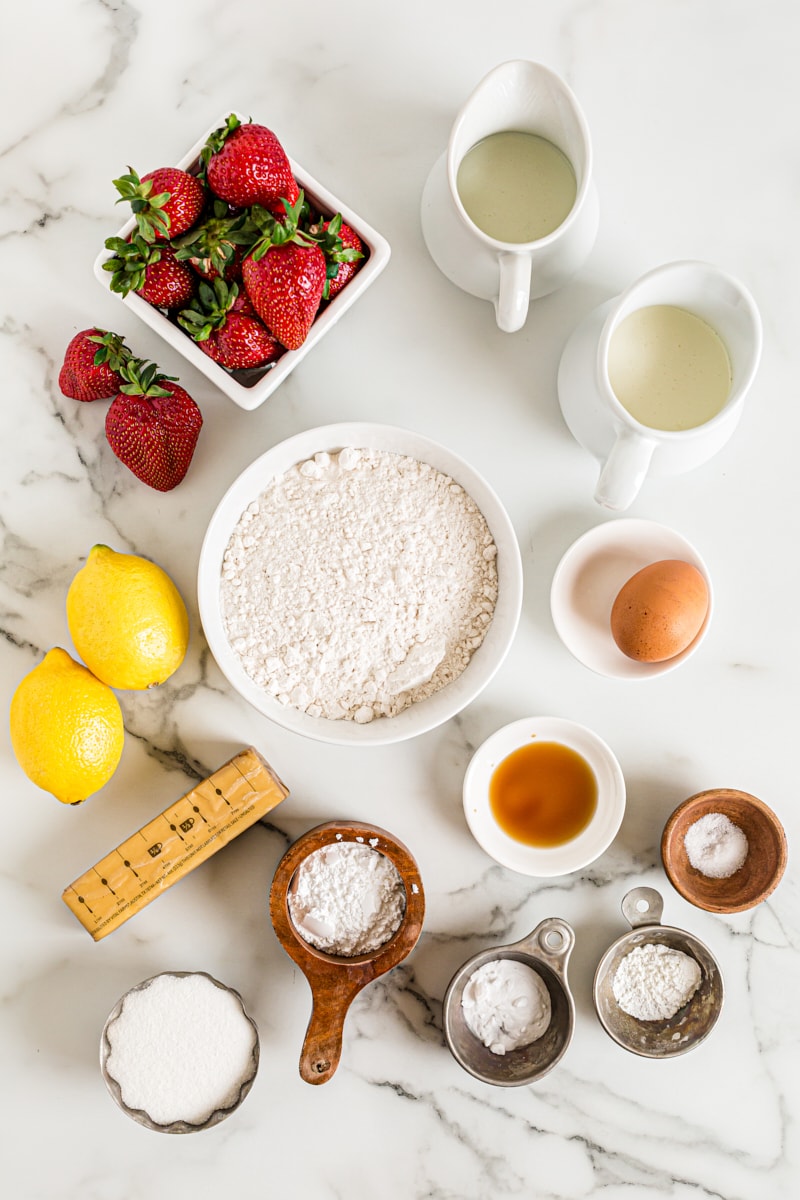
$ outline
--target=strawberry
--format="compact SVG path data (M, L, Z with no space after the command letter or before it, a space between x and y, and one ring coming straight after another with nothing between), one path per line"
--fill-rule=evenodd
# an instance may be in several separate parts
M294 206L284 202L284 216L281 220L257 205L251 211L251 219L262 231L262 236L245 257L242 268L244 286L256 312L283 346L290 350L297 349L305 341L320 304L326 281L327 266L325 256L314 238L298 226L301 215L306 211L304 193L300 191Z
M94 327L79 332L69 342L59 376L59 386L63 394L73 399L84 402L113 397L118 393L123 382L120 367L132 356L120 335Z
M232 212L224 201L215 198L210 217L171 244L179 261L187 261L201 277L211 280L219 276L228 281L241 277L241 264L245 251L258 236L258 230L253 228L246 211Z
M150 245L138 234L134 234L129 241L116 237L106 239L105 246L115 254L103 263L103 269L112 273L110 288L124 296L133 290L150 304L163 310L184 307L194 295L196 276L187 264L179 261L169 247L162 245Z
M249 207L256 204L266 208L276 207L284 197L292 204L296 201L299 190L288 159L279 140L273 132L264 126L249 122L243 125L232 113L224 125L210 135L200 157L201 166L210 189L220 198L237 207Z
M286 348L297 349L305 340L326 292L329 280L337 276L341 266L363 255L354 247L345 247L339 232L341 221L340 213L324 224L320 223L302 228L300 222L306 218L308 210L302 189L293 205L283 202L284 213L280 219L257 205L251 211L251 221L262 230L263 235L244 259L242 273L244 285L258 315Z
M120 370L125 381L108 410L105 427L107 439L114 453L140 480L157 490L165 492L173 489L182 481L190 465L202 424L202 416L196 403L173 378L162 375L155 364L132 358Z
M199 218L205 203L206 191L204 184L197 177L177 168L159 168L141 177L129 166L128 173L113 181L120 195L116 203L129 202L137 224L138 231L147 243L178 236L193 226Z
M256 316L246 295L240 295L236 283L227 285L223 279L217 277L212 286L201 282L197 299L192 306L178 313L178 322L212 360L229 370L245 369L266 364L275 360L283 351L277 340Z
M364 259L364 247L360 238L351 227L343 223L341 215L337 213L330 221L324 221L320 226L311 226L311 232L320 231L329 236L320 244L328 262L327 280L323 299L331 299L338 293L360 268ZM337 246L331 238L340 240L341 245ZM332 264L336 264L335 268L332 272Z

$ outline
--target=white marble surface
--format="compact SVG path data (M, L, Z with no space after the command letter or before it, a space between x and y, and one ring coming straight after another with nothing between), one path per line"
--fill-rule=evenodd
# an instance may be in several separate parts
M723 919L690 907L669 886L657 850L666 815L688 794L717 784L754 792L774 807L797 845L798 471L797 203L800 16L791 0L565 0L404 4L386 11L349 0L279 7L248 0L68 0L9 11L4 18L0 242L3 426L0 450L2 685L6 698L48 647L67 642L64 591L95 541L150 556L169 569L191 606L194 633L185 666L155 694L121 695L128 738L114 782L78 810L62 807L22 776L3 733L3 1192L17 1200L138 1200L155 1196L545 1198L778 1200L800 1191L799 909L793 864L775 895L755 911ZM409 743L359 753L307 741L273 726L232 693L207 652L197 620L193 583L203 530L224 488L260 450L313 425L352 418L402 424L446 443L486 474L508 507L523 551L526 592L517 642L491 687L457 719ZM573 660L557 639L548 611L549 581L563 551L579 533L612 516L592 505L596 468L562 425L554 377L565 338L583 314L653 265L685 256L713 261L740 277L754 294L765 323L765 357L739 431L714 461L679 480L648 483L629 513L674 525L702 551L714 578L718 609L703 649L678 671L640 686L599 678ZM90 268L102 240L120 224L110 180L131 163L143 171L175 160L219 113L236 107L275 129L291 154L385 234L394 252L386 273L264 407L240 412L99 287ZM452 288L428 259L418 224L420 190L464 98L493 66L514 56L539 60L565 76L586 111L594 142L602 224L594 253L574 283L536 305L521 333L499 334L488 306ZM359 996L347 1020L340 1070L318 1089L302 1083L296 1065L310 1007L307 985L278 944L266 915L268 886L285 845L316 822L345 816L376 822L403 838L418 858L429 901L423 936L409 960ZM539 883L495 866L472 841L462 815L460 787L471 749L503 723L536 712L564 716L593 727L618 753L628 785L628 812L614 846L585 872ZM261 1030L261 1071L241 1111L213 1131L179 1139L148 1132L119 1113L97 1069L100 1028L127 987L163 969L203 969L240 989ZM494 1090L464 1074L443 1044L440 1001L453 971L474 951L520 937L551 914L571 921L578 937L570 972L578 1012L574 1041L559 1067L533 1087ZM95 945L59 900L63 886L245 744L268 757L293 791L268 828L256 827L105 940ZM661 1064L639 1059L616 1047L597 1024L590 996L595 963L624 928L619 901L638 883L663 891L666 920L698 934L719 958L728 990L723 1015L711 1038L691 1055ZM117 464L103 437L104 405L78 405L59 394L56 374L69 337L92 322L120 330L136 349L178 374L203 409L205 425L188 479L167 496L148 490Z

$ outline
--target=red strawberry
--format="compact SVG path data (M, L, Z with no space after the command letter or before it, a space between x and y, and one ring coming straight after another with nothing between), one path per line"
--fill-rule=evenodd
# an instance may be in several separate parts
M315 245L305 246L292 242L282 245L270 246L259 260L249 255L243 262L243 280L249 296L257 313L287 349L298 349L306 339L319 307L326 279L326 262L321 250Z
M342 245L340 249L334 248L325 256L329 261L327 286L325 292L325 299L332 299L345 285L362 266L364 258L364 249L362 241L352 228L342 222L341 215L337 214L333 219L322 223L321 230L340 238ZM339 268L331 275L330 263L337 263ZM322 244L323 254L327 248Z
M291 205L296 201L299 190L283 147L274 133L266 127L249 122L243 125L232 113L222 127L211 134L201 154L201 165L205 170L208 186L219 197L237 207L249 207L256 204L269 208L280 203L281 198L286 198Z
M286 349L298 349L306 339L319 307L326 281L327 264L323 252L309 233L298 228L298 219L303 210L304 198L302 190L294 206L286 206L283 221L278 220L265 210L257 207L252 210L251 217L265 232L243 261L243 282L255 311Z
M236 283L227 286L222 278L217 278L212 287L205 283L200 284L198 297L191 307L178 313L178 322L212 360L229 370L242 369L263 365L273 361L283 352L277 340L256 316L246 295L240 295Z
M129 166L128 173L113 181L120 194L117 203L128 201L136 218L138 231L147 242L179 236L193 226L199 218L205 202L206 190L199 178L177 168L159 168L141 177Z
M77 333L68 345L59 375L59 386L63 394L78 401L86 402L116 396L124 380L119 372L121 366L132 356L120 335L94 327Z
M169 247L162 245L150 245L137 233L129 241L116 237L106 239L105 246L115 254L103 263L103 268L111 273L110 289L125 296L132 290L155 307L166 309L180 308L189 303L195 292L196 276L187 264L179 261Z
M202 416L194 400L172 378L161 375L156 365L132 358L121 370L125 382L108 410L105 428L108 442L116 456L141 480L152 488L165 492L174 488L182 481L190 465L202 424Z
M211 214L203 223L198 225L172 244L178 260L189 262L195 271L204 278L210 280L220 276L227 281L241 277L241 264L246 248L250 247L259 235L258 229L253 226L246 211L232 213L224 201L215 198Z

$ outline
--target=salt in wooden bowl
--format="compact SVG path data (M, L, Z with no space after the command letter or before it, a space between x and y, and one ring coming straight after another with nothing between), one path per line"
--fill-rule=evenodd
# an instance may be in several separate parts
M782 878L787 863L787 844L785 832L775 813L762 801L751 794L733 789L718 788L705 790L690 797L677 807L666 823L661 840L661 855L665 871L673 886L683 898L701 909L722 914L744 911L756 906L771 894ZM728 878L711 878L691 865L684 842L685 834L695 822L711 813L721 813L742 830L748 841L748 854L742 866Z

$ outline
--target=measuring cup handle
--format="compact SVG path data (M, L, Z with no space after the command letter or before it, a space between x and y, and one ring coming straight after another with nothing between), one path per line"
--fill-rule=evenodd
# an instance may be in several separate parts
M650 465L655 445L653 441L626 430L620 432L602 468L594 496L595 502L612 510L625 510L639 493Z
M529 305L531 272L531 255L511 252L501 252L498 257L500 271L498 296L495 303L497 325L503 332L516 332L525 324Z
M334 1074L339 1064L342 1047L343 1025L341 1020L331 1021L330 1015L315 1004L307 1029L300 1057L300 1075L307 1083L318 1084L327 1082Z
M299 1068L301 1077L308 1083L319 1084L327 1082L335 1073L341 1056L344 1020L353 998L364 984L362 978L350 979L344 977L333 982L329 981L312 988L313 1001L312 1010L301 1053Z

